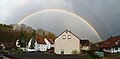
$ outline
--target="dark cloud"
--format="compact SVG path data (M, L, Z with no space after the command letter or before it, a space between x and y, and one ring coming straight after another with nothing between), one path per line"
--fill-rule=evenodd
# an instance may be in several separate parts
M30 0L32 1L26 0L19 0L21 1L13 0L12 2L8 0L1 0L0 3L0 23L8 23L6 24L16 23L18 22L25 17L33 13L43 9L47 9L51 8L56 9L54 8L59 9L61 9L69 11L75 13L80 16L87 20L96 30L100 35L102 39L106 39L112 35L114 36L115 35L120 35L120 30L119 32L120 28L119 29L120 25L120 9L119 4L120 6L120 0L53 0L55 1L51 0L52 1L44 0ZM36 27L38 26L33 26L31 23L31 26ZM35 23L39 23L41 22L37 22ZM51 26L53 26L52 24ZM55 29L57 29L56 27ZM64 27L64 24L63 25Z

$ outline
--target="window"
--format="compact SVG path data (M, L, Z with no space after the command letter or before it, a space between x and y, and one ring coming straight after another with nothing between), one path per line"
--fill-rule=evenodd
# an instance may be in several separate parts
M68 39L71 39L71 35L68 35Z
M61 37L64 39L66 39L66 36L64 35Z
M117 46L115 49L116 50L118 50Z
M118 44L118 42L114 43L117 44Z
M120 45L120 40L118 40L118 44Z

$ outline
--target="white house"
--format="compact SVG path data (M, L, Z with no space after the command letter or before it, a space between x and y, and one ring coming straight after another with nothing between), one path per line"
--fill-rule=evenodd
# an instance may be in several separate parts
M34 47L36 51L47 51L47 45L48 44L44 43L41 44L36 41L35 42L35 47Z
M118 36L109 38L105 41L104 42L104 43L100 45L100 47L104 52L111 53L115 53L120 52L120 36Z
M72 54L73 51L77 51L79 55L80 52L81 54L80 48L81 44L80 46L80 39L72 33L71 32L71 31L66 30L58 36L55 40L55 45L54 43L55 47L55 50L53 51L57 54Z
M20 45L18 45L19 40L20 39L16 40L16 47L20 47Z
M3 43L0 43L0 47L1 49L5 49L5 47Z
M50 39L45 39L47 38L43 39L42 39L40 35L36 35L35 39L35 43L33 44L35 44L34 49L29 49L31 44L31 42L32 38L29 42L28 45L28 51L47 51L47 49L51 49L49 48L53 47L54 42Z

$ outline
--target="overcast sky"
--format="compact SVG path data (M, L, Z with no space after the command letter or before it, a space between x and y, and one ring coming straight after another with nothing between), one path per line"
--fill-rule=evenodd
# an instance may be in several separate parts
M75 13L76 14L80 16L90 23L96 30L99 34L101 38L105 40L106 39L112 35L114 36L116 35L120 35L120 16L120 9L119 4L120 6L120 0L18 0L0 0L0 23L10 24L14 24L19 22L20 20L29 15L44 9L59 9L64 10ZM87 25L83 24L81 24L80 20L73 17L74 18L68 18L73 16L71 15L67 15L63 13L57 13L56 11L56 14L48 12L47 16L46 13L34 15L34 16L27 18L30 19L23 22L23 23L27 24L33 27L34 28L39 27L47 29L54 32L58 34L65 29L71 25L71 22L73 23L71 27L70 26L70 30L74 32L79 36L82 36L79 34L86 32L84 30L82 33L82 30L80 32L80 29L84 27L90 31L85 33L91 35L89 34L94 34L91 37L97 36L95 34L91 33L92 31ZM33 19L37 19L37 21L34 21L32 22ZM57 26L52 26L54 22L56 25ZM65 19L70 19L70 21L68 20L67 20L64 22ZM41 19L47 19L43 21ZM76 21L72 21L74 19L76 19ZM51 22L48 22L48 20L51 20ZM46 22L48 23L46 24L42 24ZM84 39L84 37L86 36L82 35ZM59 19L58 16L60 16ZM55 20L56 19L58 19L59 20ZM60 24L58 25L57 23L58 23ZM51 25L52 27L49 26ZM80 28L77 27L81 27L81 28ZM95 39L97 38L92 38ZM31 22L30 20L31 18ZM45 26L47 27L44 27ZM73 28L75 29L72 29Z

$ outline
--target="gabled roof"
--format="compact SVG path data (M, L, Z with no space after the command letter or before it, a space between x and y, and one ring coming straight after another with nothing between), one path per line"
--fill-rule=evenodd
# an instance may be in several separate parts
M36 34L35 39L39 44L46 44L45 40L44 42L45 37L44 39L41 35L37 35ZM55 44L54 43L51 39L47 38L46 38L51 44Z
M66 30L62 32L59 36L56 37L56 39L60 36L65 32L69 32L70 33L80 40L82 40L70 31L66 29Z
M120 36L117 36L109 38L107 40L103 42L104 43L100 45L100 48L110 48L118 45L119 44L115 44L119 39L120 41Z
M52 44L54 44L54 42L50 39L46 39Z
M62 32L59 36L56 37L56 39L60 36L65 32L69 32L70 33L80 40L82 40L70 31L66 29L66 30Z

